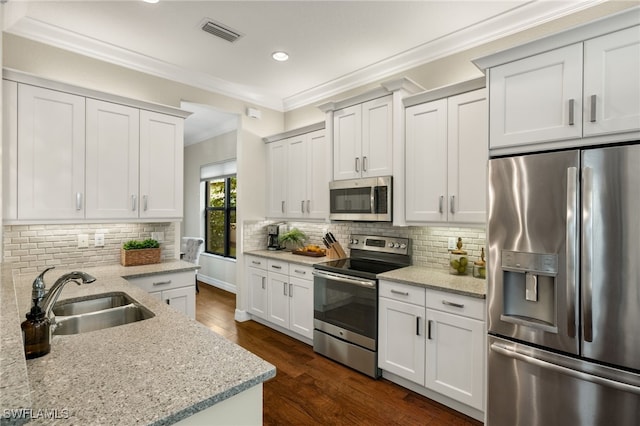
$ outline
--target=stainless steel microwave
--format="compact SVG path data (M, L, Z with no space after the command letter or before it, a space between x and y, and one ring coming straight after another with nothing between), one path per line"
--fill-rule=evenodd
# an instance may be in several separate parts
M392 222L392 176L384 177L364 178L347 180L333 181L329 183L330 201L330 220L371 221Z

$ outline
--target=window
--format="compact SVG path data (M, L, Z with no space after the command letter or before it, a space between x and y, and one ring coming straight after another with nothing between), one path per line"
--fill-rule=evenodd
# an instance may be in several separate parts
M206 186L205 207L205 251L209 253L232 258L236 258L236 193L237 181L236 176L227 176L229 177L217 178L205 181Z

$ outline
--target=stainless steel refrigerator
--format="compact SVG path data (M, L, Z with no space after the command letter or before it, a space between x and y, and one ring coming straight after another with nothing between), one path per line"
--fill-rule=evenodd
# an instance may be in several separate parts
M513 425L640 425L640 142L625 145L489 159L488 278L488 371L487 426Z

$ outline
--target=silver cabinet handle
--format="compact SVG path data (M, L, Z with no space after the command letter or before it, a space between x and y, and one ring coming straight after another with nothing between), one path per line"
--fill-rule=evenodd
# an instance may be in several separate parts
M283 201L285 200L281 201L281 212L284 213L285 211L285 201Z
M455 214L455 195L451 195L450 198L450 212L453 214Z
M596 122L596 103L597 99L596 95L592 95L590 98L590 122Z
M307 213L310 213L310 200L307 200Z
M143 195L143 207L144 211L147 211L148 207L148 197L147 195Z
M76 210L78 210L78 211L82 209L82 193L78 192L77 191L76 198Z
M416 335L419 336L420 336L420 326L421 318L422 317L418 316L416 318Z
M439 213L441 214L443 213L444 197L442 194L439 198Z
M155 286L166 285L171 284L172 281L170 280L166 280L168 281L155 282L154 281L152 285Z
M569 99L569 125L572 126L574 125L574 116L575 100L573 99Z
M575 313L576 311L575 300L577 277L577 271L576 267L577 263L578 225L577 208L578 204L577 189L577 167L569 167L567 170L567 180L566 184L567 190L566 202L567 206L566 213L566 236L565 245L566 267L566 275L567 321L568 335L572 338L576 336L575 323ZM583 173L589 173L584 170Z
M406 296L410 295L409 294L408 292L403 292L398 290L392 289L390 291L391 293Z
M363 156L363 161L362 159L363 167L363 172L366 172L367 170L367 157L365 156Z
M356 157L355 160L355 171L358 172L359 172L359 159L360 161L359 157Z
M290 282L289 287L289 297L293 297L293 286Z
M445 305L454 307L459 308L464 308L464 304L462 304L446 301L448 300L442 300L442 304Z
M593 342L592 284L593 244L593 188L592 169L589 167L583 167L583 200L582 223L583 228L582 255L582 270L583 296L582 300L583 320L583 330L584 340L588 342ZM573 303L573 297L570 298L568 293L569 303ZM568 318L569 324L573 324L572 318ZM569 253L567 253L567 263L569 263ZM569 271L567 271L568 278L569 280Z
M544 360L532 357L495 343L491 343L490 350L504 356L518 360L539 367L546 369L585 381L613 388L622 391L640 395L640 387L635 386L579 371L560 365L551 363Z
M304 200L302 200L301 203L301 213L304 213Z
M306 271L300 270L295 269L294 272L300 274L304 274L302 275L306 274Z
M287 283L285 282L283 282L283 292L284 296L287 296Z
M136 207L137 201L137 196L134 194L131 195L132 207L132 211L136 211L137 205Z
M432 340L432 320L428 320L427 324L428 326L428 331L427 336L428 340Z

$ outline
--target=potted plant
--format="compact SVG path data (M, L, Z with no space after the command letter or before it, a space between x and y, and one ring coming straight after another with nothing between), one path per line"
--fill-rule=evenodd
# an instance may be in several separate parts
M134 240L125 241L121 249L121 264L124 266L132 266L149 264L160 263L161 257L161 250L158 241L153 239L147 239L142 241Z
M279 236L279 243L284 246L293 250L303 247L307 237L303 232L296 228L294 228L289 231Z

